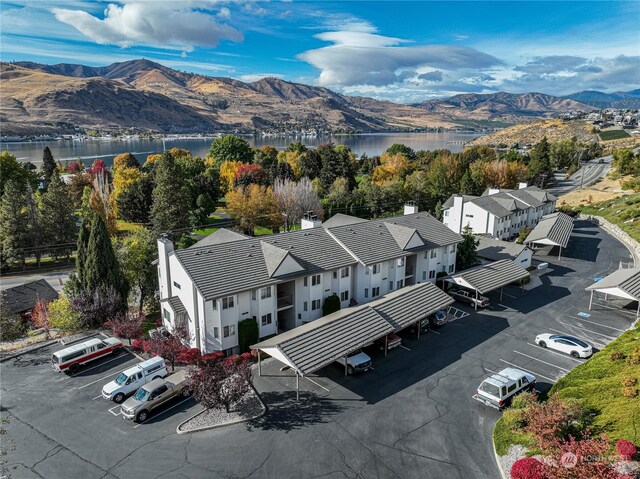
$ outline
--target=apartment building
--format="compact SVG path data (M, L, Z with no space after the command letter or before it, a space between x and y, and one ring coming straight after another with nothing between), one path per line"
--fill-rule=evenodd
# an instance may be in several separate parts
M511 239L517 236L521 230L527 227L534 227L542 217L555 211L556 197L550 193L533 186L528 186L524 183L520 183L519 188L514 190L494 188L489 188L480 196L474 196L453 194L443 205L443 224L456 233L461 233L468 225L474 234L489 234L497 239Z
M238 322L248 318L256 318L260 339L290 329L322 317L323 300L336 293L343 308L372 301L389 292L420 282L435 281L439 272L455 273L456 248L462 237L447 228L429 214L415 212L415 207L409 207L403 216L368 221L345 215L336 215L324 223L308 218L303 221L304 230L270 236L249 238L226 230L219 230L188 249L175 250L172 242L164 237L158 239L159 258L158 269L162 314L166 326L171 330L178 320L187 324L192 337L191 346L206 352L217 351L236 352L238 347Z

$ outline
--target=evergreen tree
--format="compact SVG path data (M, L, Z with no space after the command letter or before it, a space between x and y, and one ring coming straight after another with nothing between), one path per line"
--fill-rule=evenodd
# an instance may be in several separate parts
M550 152L551 148L546 136L530 151L529 172L532 179L541 174L551 171Z
M474 266L478 263L477 252L477 248L479 241L474 236L470 227L466 226L462 233L463 241L458 245L456 257L456 271L464 270Z
M233 135L228 135L221 138L214 140L211 145L208 156L213 159L214 166L219 169L220 165L225 161L239 161L243 163L252 163L254 154L252 149L247 141Z
M51 177L53 173L56 169L56 164L52 154L48 146L43 149L43 163L42 168L44 180L45 187L47 187L49 183Z
M123 299L127 299L129 287L126 280L123 275L113 249L112 243L104 221L100 215L94 214L91 224L91 228L84 256L84 262L82 270L82 276L78 276L85 293L90 294L97 292L106 292L109 287L114 288L120 295Z
M0 264L4 267L10 266L15 263L23 259L23 248L28 245L29 236L27 219L24 206L25 202L25 197L23 188L15 181L10 181L5 184L4 194L0 206Z
M76 231L74 212L72 201L67 187L60 177L59 172L55 171L50 178L50 183L46 192L42 195L40 215L41 217L41 229L45 244L51 245L51 254L56 257L62 250L56 245L67 244L73 241ZM62 251L66 251L67 257L69 254L69 249L65 247Z
M33 191L30 184L27 184L25 194L26 216L29 241L29 247L34 248L34 253L36 257L37 265L39 268L42 252L40 248L42 244L42 237L41 216L34 197Z
M139 180L122 191L116 198L116 203L119 217L126 221L137 223L148 223L150 218L150 212L153 201L153 175L148 173L143 173Z
M153 229L156 234L173 232L179 237L177 230L188 228L190 223L190 210L192 198L180 169L172 157L166 154L158 162L156 169L156 185L153 191L153 202L151 210Z

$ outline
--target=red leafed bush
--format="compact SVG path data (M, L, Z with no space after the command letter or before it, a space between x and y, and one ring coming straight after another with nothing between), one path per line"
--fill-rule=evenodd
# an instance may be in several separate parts
M196 365L200 360L202 356L201 352L199 348L191 348L181 353L177 356L176 361L181 364L192 365Z
M149 353L153 352L154 346L149 340L142 340L142 349L145 353Z
M220 360L224 357L224 353L220 352L215 352L211 353L205 354L201 356L200 361L202 363L215 362Z
M76 174L81 172L82 170L82 166L76 161L72 161L66 166L67 173L72 174Z
M616 448L621 457L622 457L626 460L631 460L635 457L637 453L637 449L635 445L631 442L627 440L621 439L616 443Z
M518 459L513 465L510 471L511 479L546 479L545 471L545 467L541 462L534 458L530 457L525 457L527 458Z
M140 338L136 338L138 339L134 339L132 343L132 347L134 350L141 351L143 350L143 346L144 340Z
M157 327L159 327L163 326L163 320L161 318L157 318L159 319L156 319L155 323Z
M252 354L249 352L245 352L240 355L240 358L245 361L250 361L252 358Z

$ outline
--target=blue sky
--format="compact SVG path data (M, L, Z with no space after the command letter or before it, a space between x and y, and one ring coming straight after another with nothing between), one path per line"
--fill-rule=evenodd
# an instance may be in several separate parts
M184 0L180 1L124 0L100 1L84 0L2 0L0 16L2 61L28 60L44 63L76 63L102 65L144 57L177 69L215 76L229 76L250 82L264 76L277 76L286 80L324 86L345 93L408 102L462 93L518 92L533 91L561 95L583 90L626 91L640 87L640 2L551 2L390 2L333 2Z

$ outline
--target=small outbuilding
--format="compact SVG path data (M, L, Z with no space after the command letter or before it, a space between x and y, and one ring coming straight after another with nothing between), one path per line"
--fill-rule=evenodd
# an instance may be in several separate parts
M589 307L591 311L595 291L605 295L605 301L611 295L617 297L638 302L638 306L636 312L636 317L640 316L640 268L621 268L609 275L596 281L593 285L587 287L586 290L591 292Z
M58 298L58 294L54 288L44 279L40 279L32 282L26 283L22 285L2 290L2 307L7 309L10 313L19 315L24 318L29 318L32 310L36 304L38 300L48 302Z
M542 217L538 223L524 241L524 244L529 245L539 244L544 245L559 246L559 251L558 258L560 258L563 249L566 249L573 230L573 218L568 215L561 212L557 212Z

